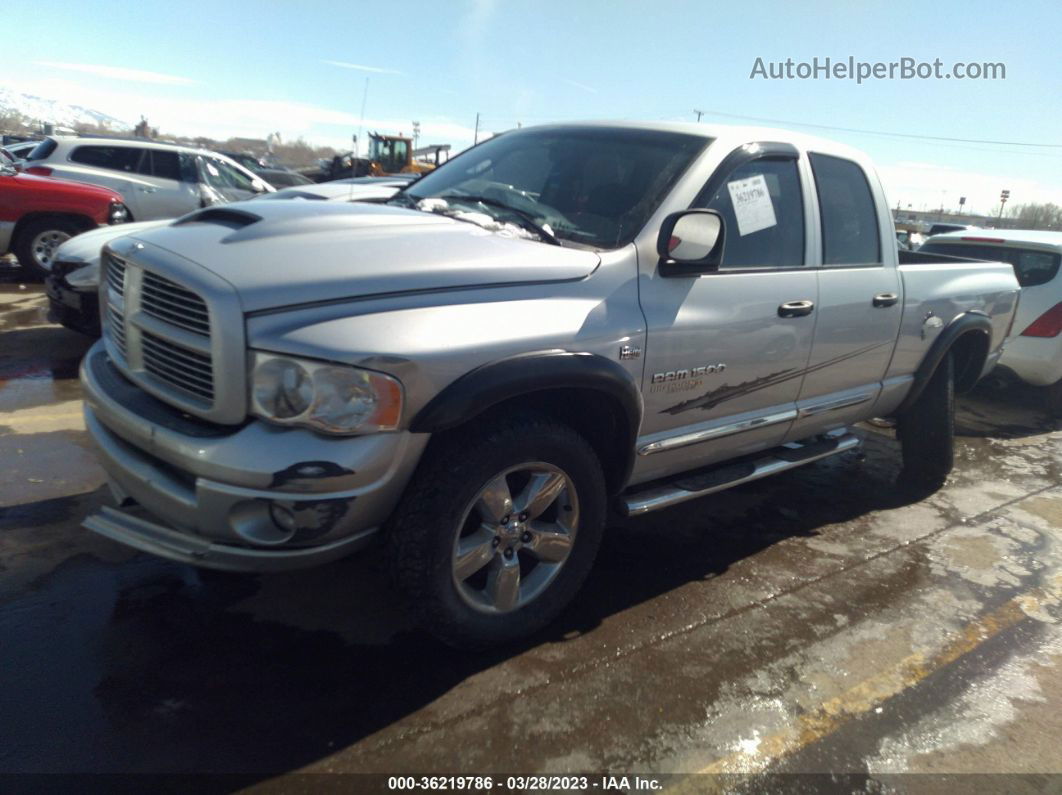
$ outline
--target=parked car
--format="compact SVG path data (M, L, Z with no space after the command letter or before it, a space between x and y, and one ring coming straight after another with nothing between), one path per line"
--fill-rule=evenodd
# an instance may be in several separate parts
M896 230L896 234L897 244L900 249L912 251L919 249L926 239L926 236L920 233L903 230Z
M45 284L50 304L49 318L71 329L97 337L100 332L98 296L100 254L103 245L121 236L169 224L173 219L130 223L123 227L105 228L86 233L62 244L55 253ZM401 187L408 184L409 180L394 178L359 178L335 183L323 183L289 188L261 195L256 201L289 199L354 201L379 203L389 199Z
M50 178L19 173L9 161L0 159L0 254L13 252L24 270L36 279L45 275L60 244L73 236L102 225L124 223L128 214L120 195L110 189Z
M118 503L86 518L87 528L144 551L205 567L262 572L323 563L384 540L396 580L422 624L449 644L475 646L514 640L546 625L574 598L596 557L610 501L628 515L644 514L858 447L852 424L875 416L896 417L907 485L923 490L939 487L952 467L954 392L968 389L997 362L1020 291L1010 265L896 252L890 210L869 158L850 148L780 130L657 123L560 125L516 130L466 151L380 205L335 202L253 201L199 211L173 223L116 239L103 250L102 336L81 363L86 423Z
M225 151L221 153L260 177L266 181L275 188L279 189L292 186L313 184L312 180L292 170L270 164L266 161L251 154Z
M19 161L24 160L27 155L40 143L36 140L22 141L3 146L3 150L10 154L15 161Z
M245 199L274 190L272 186L243 167L216 153L187 147L138 139L67 137L52 136L44 139L28 156L22 167L27 173L64 178L108 187L121 194L132 218L140 221L175 217L205 206Z
M1062 231L1004 230L983 230L974 235L961 232L934 236L922 248L923 252L1003 261L1011 264L1022 287L1021 299L1015 321L1015 330L1019 333L1008 341L1000 361L1001 370L1028 384L1044 388L1048 407L1055 417L1062 417L1062 278L1059 273L1062 256Z
M976 229L974 226L964 224L948 223L934 223L929 227L927 236L932 236L944 234L952 232L961 232Z

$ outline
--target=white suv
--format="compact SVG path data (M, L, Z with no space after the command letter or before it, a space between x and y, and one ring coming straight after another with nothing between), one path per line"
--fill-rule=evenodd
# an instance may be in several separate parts
M225 156L204 150L137 139L66 137L49 137L40 142L22 164L27 173L56 177L108 187L120 193L133 218L139 221L172 218L209 205L245 199L275 190L260 178Z
M1059 274L1062 261L1062 232L1023 230L993 230L968 230L931 237L920 249L921 253L954 255L988 260L1009 262L1013 267L1022 289L1012 335L1007 341L1000 362L1000 368L1012 372L1021 380L1035 386L1046 387L1049 406L1056 417L1062 417L1062 278Z

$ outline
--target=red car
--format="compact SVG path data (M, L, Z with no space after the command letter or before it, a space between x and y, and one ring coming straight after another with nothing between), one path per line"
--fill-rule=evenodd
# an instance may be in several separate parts
M40 278L48 274L55 251L62 242L79 233L104 225L124 222L128 217L128 211L117 192L97 186L20 173L6 160L0 157L0 255L13 251L21 266L31 275Z

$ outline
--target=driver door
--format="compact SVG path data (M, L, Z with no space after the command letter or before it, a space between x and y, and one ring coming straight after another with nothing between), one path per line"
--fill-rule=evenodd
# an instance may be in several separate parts
M711 176L692 206L716 210L724 221L723 253L717 269L690 275L662 276L657 262L640 264L642 276L641 299L648 329L643 390L645 410L634 478L641 482L779 444L796 415L796 402L811 351L818 294L816 271L810 267L810 246L805 233L810 219L808 176L796 149L789 145L765 143L741 147L730 154Z

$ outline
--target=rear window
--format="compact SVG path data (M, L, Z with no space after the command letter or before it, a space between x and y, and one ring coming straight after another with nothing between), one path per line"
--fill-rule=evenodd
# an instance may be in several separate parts
M989 261L1002 261L1011 264L1021 287L1031 287L1045 284L1052 281L1058 273L1062 254L1014 247L953 242L927 242L919 251L924 253L963 257Z
M133 173L139 171L139 163L145 150L134 147L91 146L76 147L70 156L71 161L94 167Z
M53 153L57 146L57 142L53 139L48 138L40 142L26 157L26 161L35 161L44 160Z

